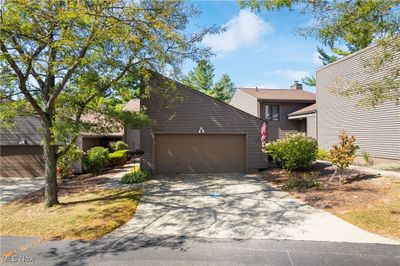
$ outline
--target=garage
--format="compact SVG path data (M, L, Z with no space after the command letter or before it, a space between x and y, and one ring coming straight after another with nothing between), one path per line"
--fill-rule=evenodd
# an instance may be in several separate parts
M6 145L1 147L1 157L0 177L38 177L44 175L44 168L43 151L41 145Z
M155 139L155 170L156 174L182 174L205 173L241 173L246 172L247 168L246 163L246 135L242 134L156 134Z

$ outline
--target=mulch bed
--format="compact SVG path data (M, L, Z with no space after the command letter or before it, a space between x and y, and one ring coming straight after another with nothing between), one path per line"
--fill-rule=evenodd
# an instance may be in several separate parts
M383 199L382 198L390 187L392 180L387 178L383 178L379 176L361 173L349 170L346 173L347 182L341 185L336 177L334 181L328 183L329 179L335 170L335 167L320 163L316 163L310 171L318 171L319 173L318 179L323 183L323 188L315 188L292 190L289 193L299 199L315 207L326 209L343 209L352 208L356 206L366 206L370 202ZM288 172L282 169L274 168L261 173L265 179L273 183L281 188L288 179Z

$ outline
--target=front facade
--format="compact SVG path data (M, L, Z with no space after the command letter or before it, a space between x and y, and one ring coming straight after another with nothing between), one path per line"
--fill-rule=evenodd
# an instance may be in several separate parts
M378 47L374 46L365 49L336 61L317 70L317 101L318 105L317 116L318 131L317 134L320 147L327 150L331 149L332 145L337 143L340 131L346 131L353 135L357 138L357 145L359 145L358 156L367 151L374 159L395 160L400 160L400 106L392 102L386 102L371 109L356 106L360 97L343 97L336 95L331 92L331 88L339 86L350 82L365 82L376 81L386 76L389 69L399 65L400 59L398 56L381 71L372 72L365 68L375 55L381 52Z
M15 126L6 130L3 129L0 134L0 177L39 177L44 175L44 166L43 149L41 144L42 138L40 117L33 115L31 116L21 116L16 118ZM93 147L98 146L108 147L111 141L122 140L123 132L118 132L106 134L100 134L85 132L78 137L76 144L81 150L86 151ZM77 174L82 172L82 165L81 161L77 161L74 165L74 170Z
M290 89L270 89L248 88L238 88L235 93L230 102L231 105L268 122L268 140L272 141L283 138L288 134L295 133L303 133L308 136L310 132L315 132L315 125L313 122L307 123L309 118L290 118L290 114L309 106L315 104L315 94L302 90L302 85L296 82Z
M242 173L252 169L267 168L267 158L261 149L260 131L263 121L258 118L192 89L188 88L181 84L167 79L154 73L149 82L150 97L141 100L141 104L144 108L147 115L154 122L140 129L140 146L144 153L142 160L142 167L156 174L224 173ZM126 130L126 139L130 139L133 131Z

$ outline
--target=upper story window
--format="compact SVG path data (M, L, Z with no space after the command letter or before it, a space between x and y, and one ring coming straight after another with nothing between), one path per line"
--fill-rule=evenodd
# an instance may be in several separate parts
M265 105L265 119L268 121L279 121L280 119L280 106L278 105Z

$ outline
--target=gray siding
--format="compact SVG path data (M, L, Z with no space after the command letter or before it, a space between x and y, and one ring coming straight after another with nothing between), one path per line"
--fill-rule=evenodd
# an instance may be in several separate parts
M258 100L252 96L246 93L239 89L237 89L231 100L229 104L256 117L260 117L259 106Z
M224 133L237 133L246 134L247 138L247 157L248 169L267 168L267 158L261 150L260 131L262 124L261 120L233 107L213 99L203 94L188 88L178 83L165 83L163 78L153 76L150 83L150 97L142 100L142 104L146 109L145 111L148 116L155 121L155 125L149 125L142 128L141 133L141 146L145 153L143 159L143 168L154 170L154 149L155 133L197 133L200 127L204 127L205 133L223 134ZM170 99L176 99L171 102Z
M313 115L307 116L306 121L307 121L306 124L307 129L306 130L306 135L315 139L317 138L316 127L316 116L315 114Z
M126 128L126 132L125 133L126 135L125 140L128 145L128 149L132 151L139 149L141 149L140 138L140 130L138 129L134 129Z
M268 121L268 140L271 141L284 138L288 134L297 133L301 132L301 120L289 120L287 117L288 114L303 108L311 103L294 103L272 102L262 102L260 106L261 112L261 118L265 120L265 106L269 104L275 105L276 104L280 106L280 121Z
M364 68L365 64L371 61L371 57L380 51L377 47L371 47L322 68L317 71L317 91L318 113L318 137L319 145L324 149L329 149L338 141L338 135L341 130L347 131L354 135L357 139L357 143L360 147L359 154L361 154L365 151L369 152L373 157L389 159L400 159L400 106L388 102L380 105L374 109L370 110L356 106L358 97L347 98L333 95L328 90L340 83L355 81L358 82L364 82L368 80L378 80L385 76L385 71L371 73ZM399 65L400 59L391 63Z

